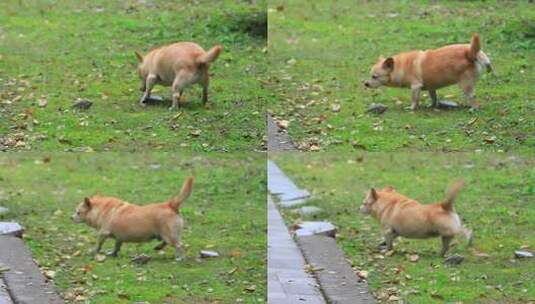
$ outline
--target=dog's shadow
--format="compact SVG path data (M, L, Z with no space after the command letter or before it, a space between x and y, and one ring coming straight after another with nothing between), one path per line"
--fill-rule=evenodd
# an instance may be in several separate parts
M145 107L151 107L170 108L172 105L172 99L168 98L164 98L158 95L154 95L144 101ZM202 101L194 99L190 99L186 102L180 104L178 109L194 110L205 109L206 105ZM210 103L207 104L210 105Z

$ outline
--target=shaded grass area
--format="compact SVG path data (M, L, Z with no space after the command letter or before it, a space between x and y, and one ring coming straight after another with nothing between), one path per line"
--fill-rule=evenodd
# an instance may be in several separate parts
M535 213L533 202L535 198L535 159L529 156L496 154L377 153L351 154L277 154L272 157L297 185L310 191L313 198L307 203L322 208L325 212L310 219L325 219L333 222L338 228L337 241L353 265L359 270L369 271L368 279L372 292L383 303L392 296L400 297L405 303L526 303L535 299L535 265L532 260L513 260L513 251L521 249L535 251L535 236L533 232ZM440 239L420 240L398 239L394 246L394 254L389 256L379 251L378 246L382 239L380 226L376 220L359 213L358 209L370 187L392 186L399 192L423 203L433 203L443 198L447 185L453 180L461 176L466 184L455 204L456 210L467 227L474 229L474 246L470 248L462 238L456 239L448 254L460 254L466 258L458 267L446 267L438 254L440 247ZM285 211L284 216L288 222L299 220L293 212ZM415 254L419 256L418 262L411 262L409 256Z
M140 301L155 303L265 303L266 293L266 216L265 201L266 193L265 158L258 154L215 155L195 156L160 153L135 154L121 153L80 154L58 153L11 153L0 156L0 204L9 208L11 212L0 219L17 219L25 228L25 239L42 271L55 271L54 282L68 301L87 299L91 303L130 303ZM89 252L96 245L95 231L88 226L71 222L70 217L83 197L98 193L117 197L136 204L162 202L179 192L184 178L189 175L195 176L193 194L180 210L186 222L183 238L187 253L185 261L175 262L173 249L169 246L160 252L153 251L156 241L142 244L125 243L117 258L108 257L104 262L97 262ZM146 265L136 265L129 260L140 253L153 257ZM199 259L199 250L214 250L222 254L219 258ZM111 250L114 243L112 239L104 243L104 251Z
M302 150L311 150L348 151L356 150L383 151L416 150L420 151L533 150L535 142L532 135L535 130L534 107L535 92L532 83L535 78L535 68L529 63L535 61L535 10L529 1L367 1L313 1L302 0L285 3L271 2L268 9L269 30L270 85L277 97L269 101L268 110L280 120L289 120L289 133ZM383 88L379 90L365 90L362 84L369 76L369 70L380 55L387 56L413 49L428 49L456 43L469 43L472 32L479 32L483 42L483 49L491 59L498 75L483 74L476 87L476 93L482 109L472 114L465 107L457 110L437 110L426 108L430 103L428 96L422 96L420 109L414 112L408 111L411 95L408 89ZM455 85L438 91L439 99L452 100L462 105L467 104L460 88ZM383 103L389 108L382 116L365 112L371 103Z
M3 149L62 151L67 150L114 150L141 151L147 149L170 150L183 148L196 151L226 151L264 149L265 105L268 94L259 81L266 72L267 65L265 53L266 41L262 28L266 23L265 1L186 1L172 2L159 0L137 1L3 1L0 6L0 136ZM193 41L208 49L219 43L226 48L220 57L211 67L210 108L202 107L200 86L191 87L184 92L189 103L179 111L167 111L171 101L170 88L157 86L153 94L164 96L165 102L144 108L138 106L140 82L136 73L137 62L133 51L147 52L150 48L178 41ZM88 99L94 103L89 111L76 111L70 108L78 98ZM46 100L47 106L39 107L40 100Z

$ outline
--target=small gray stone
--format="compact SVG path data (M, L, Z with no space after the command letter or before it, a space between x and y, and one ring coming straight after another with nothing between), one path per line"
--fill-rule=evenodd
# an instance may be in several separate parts
M444 262L445 264L452 265L458 265L462 263L464 259L464 257L460 255L456 254L451 256L450 256L445 259Z
M302 216L312 216L320 213L324 210L320 208L313 206L304 206L295 211L298 213Z
M142 254L133 258L131 261L137 264L142 265L148 263L151 259L151 257L147 255L143 254Z
M306 221L299 224L297 224L297 228L295 232L297 236L323 235L335 238L336 231L336 227L329 222L323 221Z
M0 206L0 215L1 215L5 214L9 212L9 209L5 207Z
M459 106L456 102L447 100L441 100L439 101L438 102L438 108L447 109L455 109L459 108Z
M91 107L93 103L90 101L86 99L79 99L73 104L72 108L74 109L81 110L87 110Z
M306 203L306 199L295 199L297 200L284 201L280 201L279 203L281 207L286 208L294 208L298 206L302 205Z
M531 252L525 251L515 251L514 253L514 257L518 259L527 258L533 258L534 256L535 255Z
M0 235L8 235L18 237L22 237L23 232L24 230L22 226L15 222L0 222Z
M163 97L158 95L151 95L151 96L145 99L144 102L145 103L160 103L164 101Z
M379 103L373 103L368 106L367 111L368 112L379 114L380 114L384 113L387 109L387 106L383 104Z
M203 258L211 258L218 257L220 256L218 252L205 250L201 250L200 253L200 257Z
M150 164L150 168L154 170L157 170L161 168L161 164L157 163L152 163L154 164Z

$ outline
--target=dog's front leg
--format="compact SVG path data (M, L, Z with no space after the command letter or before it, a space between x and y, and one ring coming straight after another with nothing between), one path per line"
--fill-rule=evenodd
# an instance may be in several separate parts
M432 102L431 108L432 107L437 107L438 103L436 90L429 90L429 95Z
M150 94L153 87L156 83L157 79L157 76L153 74L149 74L146 79L144 88L145 88L144 92L139 102L139 103L141 106L145 106L147 105L143 102L150 97Z
M410 110L416 110L419 104L420 92L421 92L422 84L415 84L411 86L412 96L412 101L411 105Z
M392 250L394 240L398 237L398 233L393 229L389 229L387 230L386 230L384 235L385 239L386 246L387 250Z
M96 254L100 253L101 248L104 242L108 237L110 235L106 234L98 234L97 239L97 243L96 247L94 251L94 254Z

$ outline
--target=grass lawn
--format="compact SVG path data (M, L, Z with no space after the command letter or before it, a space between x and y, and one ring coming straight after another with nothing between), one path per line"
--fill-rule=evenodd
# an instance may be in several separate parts
M266 293L266 194L265 157L260 154L216 154L199 157L162 153L122 153L75 154L65 153L9 153L0 155L0 204L9 208L10 212L1 219L15 218L26 228L25 238L42 270L55 272L54 281L64 296L71 300L77 296L87 298L89 303L130 303L141 301L152 303L265 303ZM139 245L126 242L117 258L108 257L104 262L97 262L89 252L95 245L95 231L88 226L72 222L70 217L83 197L97 193L119 197L130 202L140 204L164 201L179 191L184 178L189 175L195 176L193 193L181 210L186 223L183 238L187 251L186 260L179 262L174 261L174 250L169 246L161 252L153 251L156 241ZM216 250L222 255L218 258L199 260L199 250ZM132 263L130 259L139 254L149 254L153 259L143 266ZM113 239L104 244L104 251L113 249Z
M271 1L268 8L269 30L268 40L270 67L269 85L277 97L269 100L268 109L277 119L289 121L289 134L302 150L350 151L355 150L380 151L472 151L478 149L486 151L534 150L535 139L532 135L535 131L535 92L533 88L535 53L535 11L528 1L355 1L348 0L324 1L296 0L285 3ZM410 89L384 88L376 91L364 89L363 83L369 76L369 70L380 55L387 56L413 49L428 49L456 43L469 43L472 32L479 32L483 42L483 48L493 63L498 75L484 74L476 86L476 93L482 109L472 114L465 108L447 111L427 109L430 102L428 96L422 96L420 109L414 112L405 109L410 105ZM452 100L463 105L467 103L460 89L455 85L438 91L439 98ZM367 108L372 102L385 104L389 109L382 115L366 113Z
M266 1L205 0L201 1L128 0L124 1L59 1L19 0L21 1L0 1L0 150L78 151L82 150L115 151L175 150L182 148L188 151L227 151L264 149L265 112L267 93L260 81L266 73ZM157 86L153 94L164 96L165 102L143 108L138 105L140 81L136 72L137 62L134 51L146 52L151 48L178 41L195 41L207 50L216 44L222 44L226 50L211 67L210 109L204 109L201 100L201 88L197 86L186 89L185 94L189 104L178 111L168 111L171 101L170 88ZM88 111L78 111L71 108L78 98L91 100L94 104Z
M382 302L392 295L400 296L404 303L529 303L535 300L535 264L531 260L513 260L513 251L522 249L535 250L535 207L532 203L535 199L535 159L531 157L490 153L475 154L399 153L329 154L294 154L277 154L272 158L300 187L311 191L313 198L308 203L324 209L324 213L315 217L332 221L339 229L337 240L348 258L358 270L369 271L369 282L371 290ZM395 252L392 257L379 253L378 245L381 241L380 226L375 220L359 213L358 209L371 185L381 188L390 184L399 192L424 203L436 202L443 198L448 183L458 177L464 178L466 185L455 203L456 209L466 226L474 230L474 247L468 247L464 239L456 239L448 254L462 254L465 258L463 263L455 267L445 266L438 254L441 239L421 240L399 239L394 246ZM285 218L290 222L297 220L296 214L285 210ZM419 256L418 262L411 262L408 256L415 254Z

